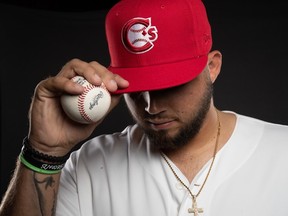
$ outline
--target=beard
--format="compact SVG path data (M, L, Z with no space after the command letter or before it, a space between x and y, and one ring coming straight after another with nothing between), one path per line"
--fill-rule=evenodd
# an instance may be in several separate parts
M207 83L205 90L198 107L198 110L191 114L191 118L179 131L176 135L172 137L168 136L166 131L155 131L151 129L146 128L142 128L147 135L152 144L150 149L157 151L169 151L174 150L186 145L190 141L197 135L201 128L205 118L207 114L211 104L211 100L213 93L213 85L211 81Z

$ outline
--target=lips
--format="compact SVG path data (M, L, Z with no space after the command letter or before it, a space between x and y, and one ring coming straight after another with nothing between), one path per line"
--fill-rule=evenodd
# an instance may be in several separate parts
M146 122L155 130L161 130L168 129L168 128L172 127L172 126L175 121L174 119L146 119Z

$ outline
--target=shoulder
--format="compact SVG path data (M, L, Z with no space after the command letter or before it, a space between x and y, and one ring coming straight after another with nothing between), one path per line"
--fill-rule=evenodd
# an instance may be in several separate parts
M239 140L247 142L251 142L258 143L258 146L261 146L278 151L282 148L288 150L288 125L285 125L271 122L252 117L239 114L236 114L237 118L236 131L238 135Z
M267 121L257 118L251 116L245 115L231 111L226 111L226 110L222 112L231 113L235 115L237 120L237 125L235 126L244 126L249 128L250 129L264 128L271 132L276 131L281 133L283 130L283 132L287 132L288 128L288 125L276 123L271 122Z
M249 129L253 131L253 128L258 129L262 129L264 134L272 136L278 136L280 135L285 137L288 138L288 125L287 125L276 123L271 122L259 119L252 117L239 114L236 114L238 119L239 123L244 125L245 126Z
M136 123L135 125L130 125L126 127L123 131L110 134L105 134L94 137L88 140L77 150L71 154L71 158L75 161L82 160L88 161L96 158L105 160L106 157L111 157L116 154L118 158L120 154L124 156L128 154L126 153L134 150L132 149L139 148L141 145L144 149L147 144L144 133Z
M224 111L226 112L233 113L236 117L236 123L230 140L233 140L234 142L247 143L252 143L262 145L267 145L271 147L279 146L280 145L288 149L288 125L279 124L263 120L253 117L229 111Z

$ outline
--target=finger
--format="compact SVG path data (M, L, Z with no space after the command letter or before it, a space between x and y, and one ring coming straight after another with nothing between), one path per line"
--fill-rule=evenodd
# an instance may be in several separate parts
M64 76L71 79L73 77L77 75L83 76L89 83L96 85L101 85L103 81L106 85L112 78L113 80L113 74L107 70L108 69L95 61L90 62L90 63L83 61L79 59L72 59L64 65L62 69L57 76ZM111 86L113 90L113 83L114 82L112 82ZM117 84L116 87L117 89Z
M99 85L102 83L102 79L101 78L98 74L98 70L101 70L101 68L95 68L89 63L76 58L75 58L71 60L64 65L61 70L57 75L58 76L62 76L66 77L70 79L76 76L77 75L82 76L86 79L91 83L95 85Z
M119 88L124 88L128 87L129 83L129 82L117 74L115 74L108 70L107 68L95 61L90 62L90 64L94 67L97 72L100 78L101 76L102 81L106 87L110 92L114 92L115 91Z
M71 79L66 77L60 76L56 76L54 77L50 77L40 82L36 87L37 94L41 97L41 96L48 97L52 97L59 96L64 93L75 94L80 94L84 91L84 87L77 83L72 81Z
M118 88L127 88L129 86L129 82L125 79L120 76L121 75L115 74L114 73L114 78L117 84Z
M113 92L117 90L119 88L124 88L128 87L129 84L127 80L118 75L114 74L105 67L96 61L93 61L89 63L83 61L79 59L72 59L72 60L65 64L62 69L57 76L64 76L70 79L75 76L78 75L82 76L90 83L96 85L102 85L102 81L106 87L108 91Z
M90 65L86 62L76 58L73 59L69 61L65 64L57 75L58 76L64 76L71 79L73 77L77 75L83 75L83 70L89 66Z

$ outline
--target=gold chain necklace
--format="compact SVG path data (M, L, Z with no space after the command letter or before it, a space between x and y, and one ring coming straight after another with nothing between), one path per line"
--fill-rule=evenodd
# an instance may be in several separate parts
M221 125L220 123L218 111L216 109L218 123L217 132L214 151L211 163L207 174L202 185L199 190L197 194L194 195L190 189L180 178L172 167L167 158L164 154L165 153L161 152L161 155L164 159L176 178L187 190L191 196L192 198L192 208L190 208L188 209L188 213L194 213L194 216L199 216L199 213L203 213L204 212L203 208L198 208L196 198L198 197L202 190L209 176L212 169L217 151L218 146L218 142L221 130Z

